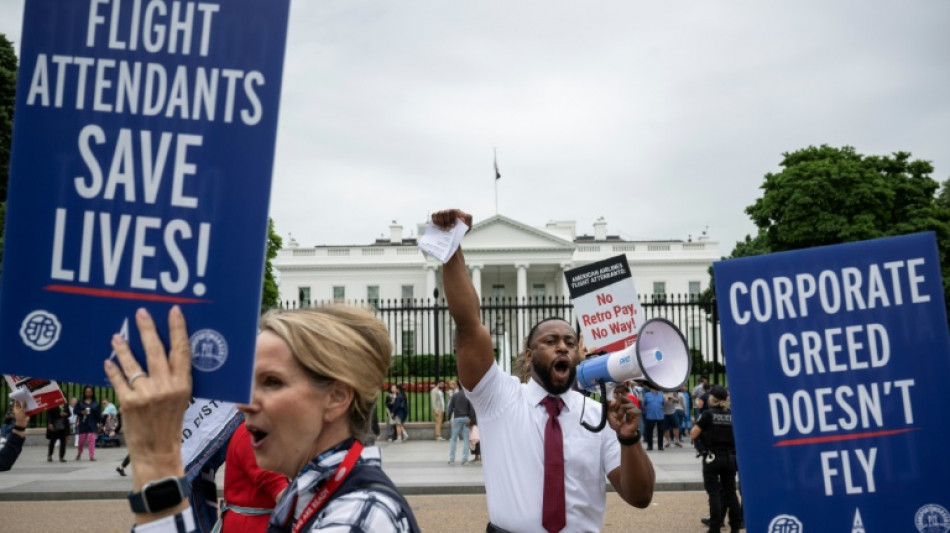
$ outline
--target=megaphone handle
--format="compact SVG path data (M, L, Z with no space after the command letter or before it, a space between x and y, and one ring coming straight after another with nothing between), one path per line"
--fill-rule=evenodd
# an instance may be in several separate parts
M599 432L603 430L606 425L607 415L607 398L606 383L602 381L599 383L600 389L602 410L601 413L601 419L598 425L596 426L589 425L583 418L584 412L584 406L586 406L586 398L582 406L581 421L581 425L586 429L592 432Z

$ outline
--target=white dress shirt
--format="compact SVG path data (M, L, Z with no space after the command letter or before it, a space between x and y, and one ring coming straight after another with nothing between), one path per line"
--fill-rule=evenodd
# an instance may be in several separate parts
M543 437L549 414L539 402L548 394L534 379L522 385L517 378L505 375L497 365L493 365L469 395L478 418L482 450L484 478L490 521L497 526L517 533L529 532L546 533L541 524L544 470L544 446ZM565 405L558 418L564 439L566 526L564 532L596 532L602 529L606 506L606 474L620 466L620 447L614 431L607 427L599 433L592 433L580 425L582 406L584 419L592 426L600 422L601 405L572 390L560 395Z

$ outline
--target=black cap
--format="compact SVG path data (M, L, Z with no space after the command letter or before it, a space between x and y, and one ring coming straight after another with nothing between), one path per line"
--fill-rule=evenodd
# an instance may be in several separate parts
M725 401L728 397L728 390L724 387L720 385L713 385L710 391L711 395L721 401Z

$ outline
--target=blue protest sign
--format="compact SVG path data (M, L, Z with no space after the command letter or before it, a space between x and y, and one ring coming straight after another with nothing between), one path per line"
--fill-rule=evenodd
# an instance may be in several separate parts
M714 266L747 529L771 533L835 531L947 531L950 527L950 492L946 485L950 469L950 456L946 452L946 379L950 374L950 346L939 261L933 232L717 262Z
M249 397L267 232L267 217L289 4L289 0L230 0L226 2L166 0L30 0L25 6L17 89L0 303L0 372L91 384L105 384L103 361L111 355L110 338L116 332L125 332L138 356L144 357L133 318L137 307L148 308L166 341L169 306L180 305L187 320L194 358L194 395L243 403Z

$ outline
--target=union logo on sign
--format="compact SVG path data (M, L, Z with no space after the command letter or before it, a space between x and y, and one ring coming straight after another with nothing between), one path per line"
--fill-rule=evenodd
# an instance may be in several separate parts
M942 506L935 504L927 504L920 508L915 515L914 522L917 529L920 533L946 533L950 532L950 513Z
M803 533L802 523L794 516L782 514L773 518L768 527L768 533Z
M203 329L196 332L190 337L190 341L192 353L192 363L194 368L200 371L207 372L215 371L222 367L227 359L228 353L227 343L222 335L216 331L211 329Z
M62 326L55 315L44 310L35 310L27 315L21 324L20 336L24 343L31 348L37 351L44 351L49 349L55 345L59 339Z

